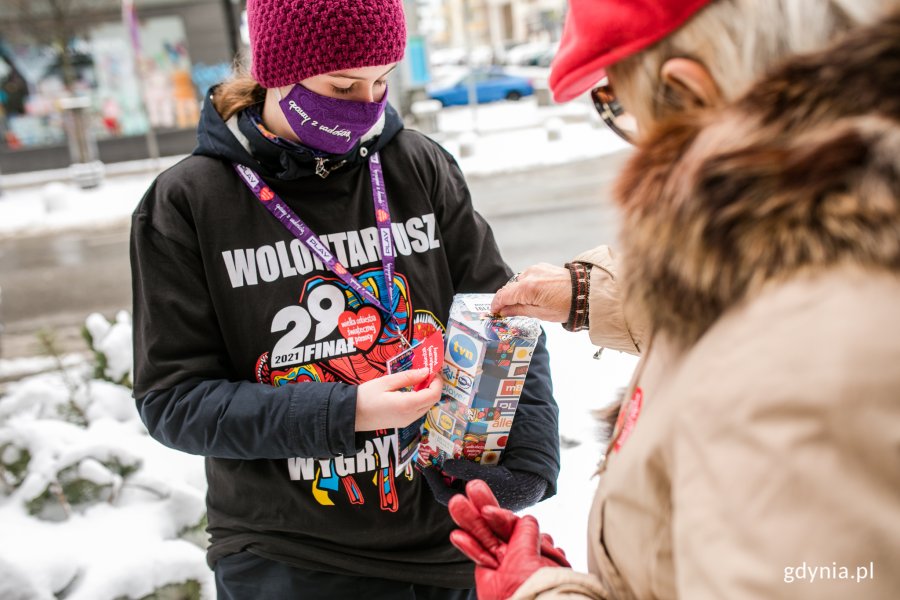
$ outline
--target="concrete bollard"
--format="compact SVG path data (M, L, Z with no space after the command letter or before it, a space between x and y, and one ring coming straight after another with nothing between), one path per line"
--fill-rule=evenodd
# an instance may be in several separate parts
M546 121L544 125L548 141L553 142L561 139L564 126L564 122L558 118L551 118Z
M438 117L443 105L440 101L428 99L429 100L420 100L412 103L410 110L414 117L418 129L424 133L429 134L435 133L439 130Z
M478 137L473 132L467 132L460 135L458 139L459 145L460 158L466 158L474 155Z
M539 107L544 107L553 105L552 95L547 81L542 79L533 82L534 94Z
M71 180L82 189L89 189L99 187L103 180L105 175L105 165L100 161L93 161L86 163L77 163L70 165L68 169Z
M65 209L68 205L68 197L70 193L70 187L60 182L52 182L45 184L41 190L41 198L43 202L45 212L50 213L59 211Z

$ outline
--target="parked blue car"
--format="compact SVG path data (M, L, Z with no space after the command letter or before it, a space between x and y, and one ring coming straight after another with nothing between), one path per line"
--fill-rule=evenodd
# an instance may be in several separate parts
M531 81L526 78L508 74L498 68L489 70L478 70L474 72L477 99L478 103L483 103L501 100L518 100L523 97L533 95L534 91ZM468 77L464 75L457 78L448 85L429 89L428 93L430 98L440 101L443 106L464 105L469 103Z

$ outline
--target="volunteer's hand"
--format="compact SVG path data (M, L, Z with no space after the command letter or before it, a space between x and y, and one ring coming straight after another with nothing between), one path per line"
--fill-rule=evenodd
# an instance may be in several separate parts
M454 533L451 538L460 550L477 563L487 565L500 561L506 552L507 544L520 517L508 510L501 508L486 483L480 480L475 480L467 483L465 495L459 494L450 499L448 506L452 518L461 529ZM551 537L547 534L541 534L540 549L542 555L563 567L570 567L563 550L555 546Z
M549 558L542 555L540 550L541 538L538 524L534 517L529 515L515 521L510 539L496 555L489 552L481 546L477 540L465 531L456 530L451 533L450 539L453 544L476 563L475 575L477 592L479 600L504 600L512 596L521 585L536 571L544 567L560 567L561 565Z
M358 386L357 395L355 431L368 431L406 426L425 414L440 398L442 385L441 378L436 376L429 386L419 391L397 391L406 387L418 384L430 376L429 370L424 368L384 376L364 383Z
M529 267L517 275L517 279L506 284L495 294L491 307L492 313L508 316L528 316L551 322L565 323L568 319L572 301L572 283L570 271L564 267L541 263Z
M452 496L462 493L466 482L477 480L485 482L502 507L515 511L534 505L543 497L547 487L547 481L538 475L523 471L509 469L502 466L486 466L464 459L444 461L441 471L433 467L424 470L425 477L437 501L442 504L447 505Z

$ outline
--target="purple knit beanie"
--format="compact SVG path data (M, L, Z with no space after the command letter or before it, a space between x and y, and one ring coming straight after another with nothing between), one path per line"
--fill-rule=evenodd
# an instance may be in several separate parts
M265 88L270 88L290 85L312 76L340 70L382 65L400 61L404 55L406 40L406 24L401 0L247 0L247 15L252 54L252 77Z

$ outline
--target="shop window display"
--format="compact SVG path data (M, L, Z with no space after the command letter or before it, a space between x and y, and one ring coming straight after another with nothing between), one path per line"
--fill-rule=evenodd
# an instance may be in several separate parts
M90 128L96 139L146 134L148 125L158 129L194 128L199 118L199 99L192 75L192 67L182 19L176 15L142 20L140 25L142 78L138 77L129 38L123 25L117 22L94 25L70 45L70 53L73 57L74 92L89 96L91 102ZM8 149L14 149L66 142L63 121L58 108L58 100L67 95L58 56L51 49L34 44L20 43L2 47L0 66L0 132Z

